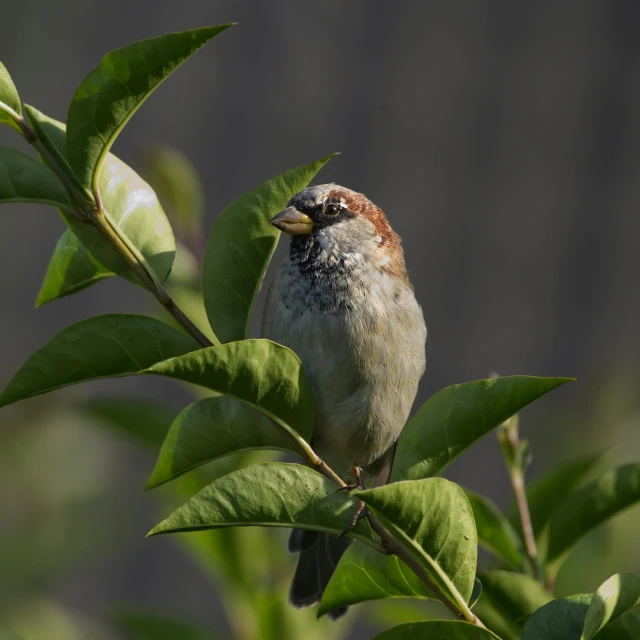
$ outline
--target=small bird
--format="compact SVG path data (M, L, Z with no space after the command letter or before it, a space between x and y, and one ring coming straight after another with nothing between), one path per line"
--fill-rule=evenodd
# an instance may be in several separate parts
M311 445L332 469L346 480L363 482L358 474L361 468L364 478L375 486L387 483L395 444L410 412L425 365L426 328L421 307L416 300L407 273L400 237L392 230L382 210L362 194L332 183L307 188L293 197L286 208L270 221L274 226L292 237L288 254L276 274L267 296L261 335L291 348L300 358L314 395L317 416ZM290 602L298 608L317 604L338 562L350 540L318 532L293 529L289 542L289 551L300 554L290 591ZM334 620L344 614L345 608L329 613Z

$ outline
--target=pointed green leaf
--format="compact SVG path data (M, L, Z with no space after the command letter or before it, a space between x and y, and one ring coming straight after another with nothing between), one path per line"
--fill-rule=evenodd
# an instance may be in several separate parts
M214 223L206 249L203 271L203 286L205 306L210 323L215 333L222 342L241 340L248 336L253 304L262 284L266 270L280 236L280 231L268 222L286 206L291 197L306 188L315 175L332 156L328 156L318 161L281 174L237 199L223 210Z
M574 492L559 506L550 520L545 535L549 541L545 556L548 563L555 562L556 567L566 552L586 533L628 507L640 500L640 462L623 466L605 473L595 480Z
M466 495L471 505L477 530L479 543L495 555L513 568L518 569L522 567L523 559L521 543L517 533L496 505L490 499L465 489Z
M118 626L126 632L128 638L135 640L213 640L218 636L212 635L211 631L205 630L190 623L167 616L130 610L120 610L115 613L114 618Z
M536 580L531 576L526 574L499 570L480 573L479 577L483 586L483 592L474 610L488 628L505 640L519 640L524 618L552 600L553 596Z
M0 123L7 124L19 130L18 126L14 118L21 116L21 102L16 88L5 66L0 61Z
M410 623L394 627L376 636L373 640L489 640L500 640L497 636L487 630L467 622L443 620L433 620L431 621Z
M638 640L640 637L640 606L636 606L621 615L613 621L605 626L598 634L596 640Z
M107 154L100 177L100 190L103 206L113 222L138 250L161 281L165 281L172 269L176 248L175 240L170 224L153 191L131 168L111 154ZM100 263L112 271L138 285L139 280L122 258L105 240L97 229L61 211L64 219L84 245ZM71 175L71 169L65 159L66 140L65 125L39 112L31 107L25 107L32 123L45 147L63 167L67 167ZM74 184L81 185L75 178ZM79 187L86 194L86 190Z
M471 596L474 584L477 558L477 535L470 504L461 488L455 484L442 478L432 478L423 480L398 482L370 490L351 492L364 501L421 563L447 596L459 607L465 607Z
M435 599L434 594L428 590L425 584L395 555L385 555L367 546L355 544L350 546L342 557L323 594L318 613L321 616L335 609L367 601L391 598L406 598Z
M152 91L178 67L206 43L231 25L227 24L174 33L134 43L107 54L96 69L85 78L76 91L69 108L67 157L72 168L84 186L93 190L97 188L101 164L118 134Z
M57 242L35 305L39 307L51 301L80 291L102 280L115 274L102 265L94 258L70 229L67 229Z
M153 529L148 535L233 526L250 526L296 527L300 529L321 531L336 535L345 529L353 514L354 502L346 493L336 491L336 485L311 469L297 464L283 463L267 463L250 466L222 477L204 488ZM372 545L371 531L365 520L360 520L350 536Z
M391 477L392 482L406 479L415 480L436 475L480 438L541 396L571 380L567 378L542 378L527 376L511 376L466 383L449 387L433 395L406 425L397 445Z
M7 203L20 203L31 202L45 204L68 209L70 205L69 197L63 184L55 174L50 169L39 162L17 150L5 147L0 147L0 204Z
M483 589L482 583L478 577L476 576L474 580L474 586L468 604L469 608L473 608L481 596Z
M239 399L286 427L290 427L308 441L312 433L314 418L314 408L312 391L303 371L300 361L294 353L285 347L266 339L241 341L203 349L186 355L166 360L148 368L145 372L174 378L201 386Z
M235 398L228 396L219 396L198 401L184 409L173 423L162 446L154 471L147 485L148 489L155 487L207 462L231 454L254 449L275 449L299 454L289 438L284 437L262 413Z
M558 598L541 607L529 618L523 628L522 635L522 640L579 640L583 627L585 616L594 594L580 594L564 598Z
M613 576L607 580L598 588L586 614L584 625L584 630L580 640L592 640L600 630L630 609L640 603L640 577L631 573L621 573Z
M191 338L158 320L144 316L117 314L110 314L83 320L66 328L31 356L11 381L0 398L0 408L23 399L84 381L137 374L159 361L198 349L199 345Z
M587 475L602 459L603 454L591 454L568 461L552 470L530 483L527 488L527 498L534 534L538 536L557 508L567 497L584 479ZM514 502L509 508L507 512L509 520L517 530L521 531L521 525L517 508Z

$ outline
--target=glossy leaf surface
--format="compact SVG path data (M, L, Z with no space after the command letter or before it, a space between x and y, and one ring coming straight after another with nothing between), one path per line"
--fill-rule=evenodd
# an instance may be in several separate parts
M268 222L285 207L292 196L305 188L331 156L318 161L281 174L242 196L225 208L214 223L206 249L203 271L203 286L205 305L210 323L215 333L223 343L248 337L252 308L281 232Z
M112 271L100 264L84 246L72 231L68 228L59 239L47 269L41 289L35 305L39 307L53 300L76 293L108 277L115 275Z
M569 381L567 378L542 378L527 376L512 376L466 383L449 387L433 395L406 425L398 441L391 477L391 481L406 480L415 480L436 475L480 438L542 395Z
M322 531L337 535L345 529L353 514L354 502L345 492L336 492L336 485L311 469L297 464L267 463L250 466L222 477L204 488L153 529L148 535L233 526L260 526L293 527L301 529ZM361 519L350 536L371 543L371 533L367 522Z
M0 123L7 124L18 129L14 119L8 110L20 116L21 114L21 102L16 87L5 66L0 61Z
M537 610L527 621L523 628L522 635L522 640L579 640L582 632L585 616L594 594L582 594L565 598L555 599Z
M392 628L376 636L373 640L471 640L500 640L497 636L487 630L467 622L443 620L433 620L431 621L409 623Z
M400 482L369 490L352 492L359 499L363 500L420 562L443 591L456 604L468 602L473 590L477 558L477 536L470 504L461 488L444 478L431 478L426 480Z
M134 43L107 54L98 66L85 78L76 91L69 108L67 157L72 168L82 184L93 191L97 188L101 164L120 131L152 91L178 67L206 43L231 25L221 25L174 33Z
M595 640L638 640L640 637L640 606L636 606L622 614L617 618L605 626L597 635Z
M31 356L11 381L0 398L0 407L36 395L85 381L137 374L155 363L200 348L194 340L160 321L145 316L118 314L110 314L87 319L67 327Z
M161 362L148 368L145 372L174 378L201 386L236 398L259 410L268 417L293 429L305 439L310 439L314 420L313 396L299 359L291 350L268 340L246 340L208 348Z

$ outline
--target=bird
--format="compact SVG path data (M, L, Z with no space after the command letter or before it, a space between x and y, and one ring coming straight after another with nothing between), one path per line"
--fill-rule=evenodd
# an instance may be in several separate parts
M381 486L388 481L395 444L408 418L426 363L425 349L427 332L423 314L409 279L400 237L394 232L382 210L361 193L332 183L308 187L290 199L285 209L270 220L271 224L291 237L289 251L276 272L266 298L262 321L262 336L292 349L299 357L313 393L316 413L311 446L336 473L349 482L355 473L357 485ZM290 604L299 608L317 605L350 539L315 531L292 529L287 549L299 557L289 593ZM328 613L335 620L347 611L345 606Z

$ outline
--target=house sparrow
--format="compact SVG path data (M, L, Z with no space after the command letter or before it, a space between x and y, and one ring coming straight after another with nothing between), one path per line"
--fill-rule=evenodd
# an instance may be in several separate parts
M376 486L387 482L394 446L411 409L425 365L426 326L408 278L399 236L392 230L383 212L362 194L332 183L307 188L292 198L285 209L270 221L274 226L292 236L289 253L278 270L267 297L263 318L262 335L292 349L300 358L316 399L316 422L311 446L341 477L351 480L352 470L362 469L365 477ZM317 604L349 540L317 532L293 529L289 542L289 551L300 554L290 593L290 602L297 608ZM347 608L331 612L337 619Z

